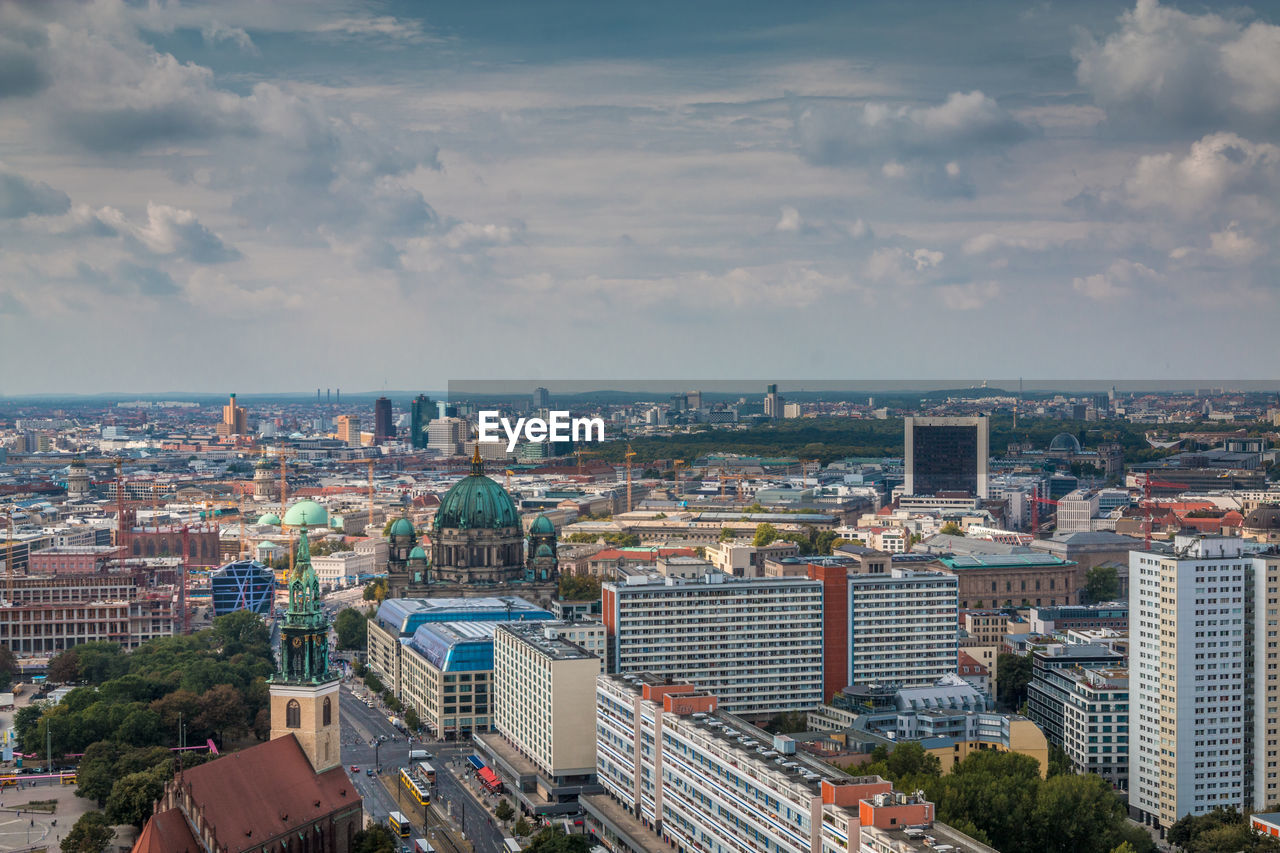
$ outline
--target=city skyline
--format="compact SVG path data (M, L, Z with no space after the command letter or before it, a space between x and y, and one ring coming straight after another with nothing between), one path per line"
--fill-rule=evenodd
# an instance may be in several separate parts
M1274 279L1280 177L1278 9L1262 1L1215 12L1189 3L891 4L596 7L572 3L467 7L336 1L300 4L5 4L0 12L0 329L16 353L0 393L235 387L248 394L295 386L442 387L460 364L469 376L507 376L516 352L535 376L558 373L592 351L598 372L621 377L680 374L691 359L703 370L741 375L936 375L936 348L901 343L933 339L972 376L1009 373L1010 352L1052 352L1045 340L1070 344L1071 357L1048 360L1042 375L1191 376L1205 371L1204 352L1223 353L1232 366L1208 372L1246 377L1276 355ZM359 354L388 351L375 378ZM618 341L646 342L643 360ZM338 341L345 358L322 357Z

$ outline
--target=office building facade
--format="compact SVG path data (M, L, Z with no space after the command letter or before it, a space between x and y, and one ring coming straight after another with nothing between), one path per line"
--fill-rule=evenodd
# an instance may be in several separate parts
M602 615L609 637L608 669L613 672L645 671L698 684L716 693L724 707L740 714L769 714L817 707L823 702L823 584L804 578L735 579L716 572L694 580L638 576L602 585Z
M437 406L429 397L420 394L412 400L410 412L410 444L415 449L426 449L428 440L427 427L437 414Z
M395 432L392 419L392 403L390 399L385 397L380 397L375 400L374 407L374 444L382 444L394 438Z
M904 495L938 495L942 493L961 492L977 498L987 499L989 490L989 420L984 416L972 417L904 417Z

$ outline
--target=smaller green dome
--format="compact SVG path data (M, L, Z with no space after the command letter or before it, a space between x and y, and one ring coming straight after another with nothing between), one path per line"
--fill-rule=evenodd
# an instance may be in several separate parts
M550 519L544 514L539 514L530 527L529 531L531 535L553 535L555 531L554 525Z
M421 546L415 546L409 553L408 558L410 561L417 560L426 561L427 557L426 553Z
M535 558L552 558L554 555L550 547L547 543L542 543L537 547L535 554Z
M298 527L304 525L311 527L325 526L328 521L327 511L319 504L311 500L302 500L290 507L283 518L283 524L292 527Z
M401 517L395 520L390 529L390 535L398 537L400 536L411 537L415 537L415 531L411 522L406 518Z
M273 467L271 461L265 457L260 458L255 467L258 469L270 469Z

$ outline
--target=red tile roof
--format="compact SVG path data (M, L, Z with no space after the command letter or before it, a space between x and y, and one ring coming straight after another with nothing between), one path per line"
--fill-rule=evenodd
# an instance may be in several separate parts
M988 676L989 674L987 667L964 651L960 651L958 657L958 666L961 673L970 675L981 676Z
M202 810L204 821L215 829L217 838L231 853L258 849L268 840L336 811L361 804L361 798L341 765L317 775L295 737L288 735L233 753L186 771L182 783L190 789L192 799Z
M196 840L186 819L179 808L172 808L154 815L147 822L132 849L132 853L201 853L203 846Z

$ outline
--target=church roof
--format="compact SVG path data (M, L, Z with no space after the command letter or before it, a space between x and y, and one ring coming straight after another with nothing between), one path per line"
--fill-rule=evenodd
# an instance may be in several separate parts
M513 500L501 485L483 474L483 467L478 455L473 460L470 474L451 487L442 499L434 520L434 529L489 529L519 527L519 514Z
M349 807L360 808L361 798L340 764L317 775L295 737L291 734L232 753L184 772L182 783L189 787L192 799L202 810L205 821L216 829L218 840L231 853L260 849L267 841L336 811ZM180 853L182 847L164 847L165 853Z
M392 536L399 536L414 537L415 533L412 523L406 518L401 517L395 520L392 524L389 533Z
M132 849L132 853L201 853L204 848L197 841L186 819L180 809L172 808L154 815L146 823Z
M537 535L550 535L555 533L555 529L553 524L549 518L544 514L539 514L532 523L529 530L530 534Z

